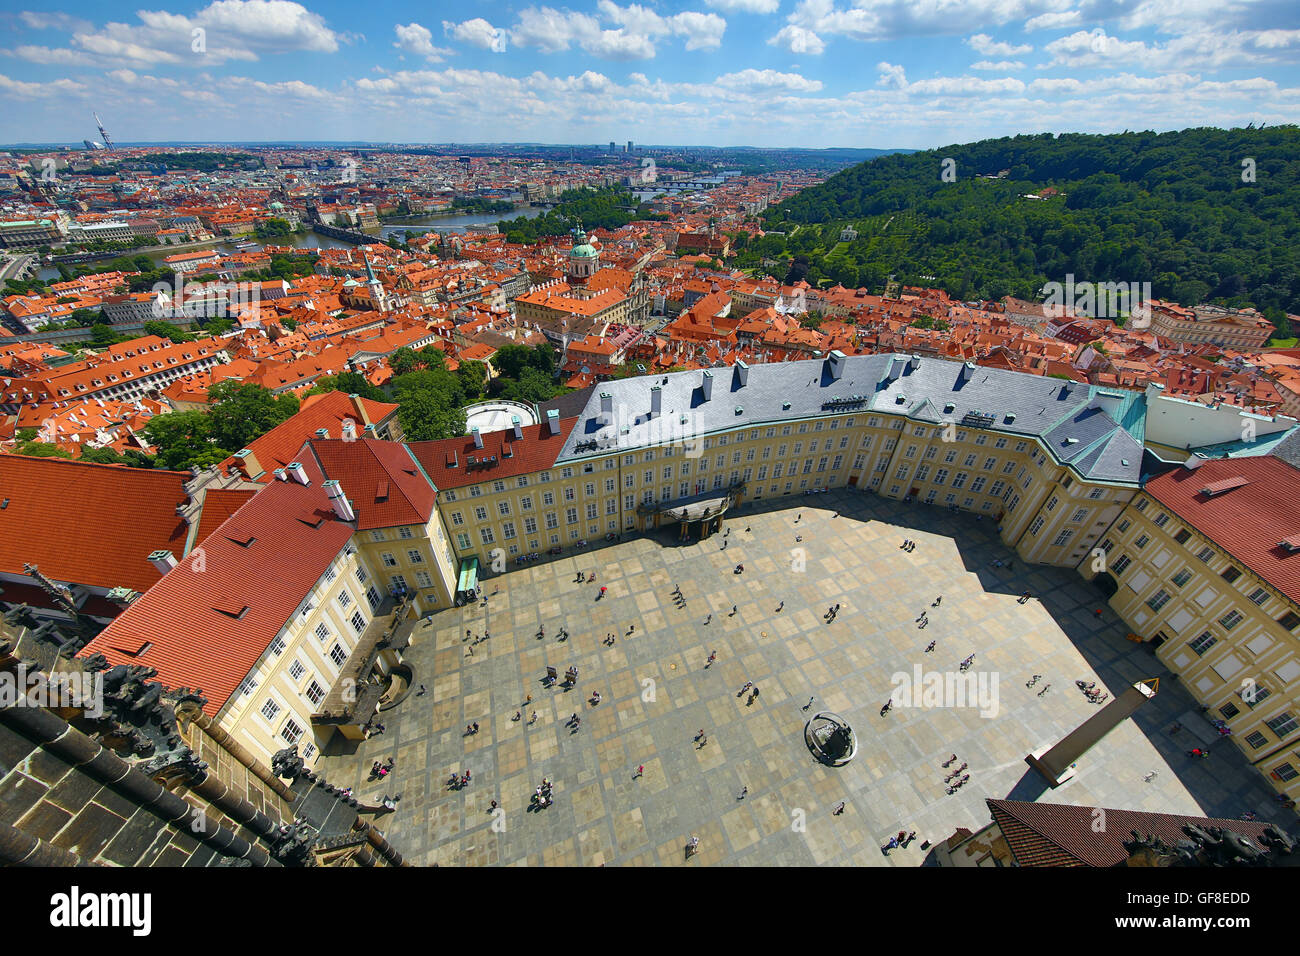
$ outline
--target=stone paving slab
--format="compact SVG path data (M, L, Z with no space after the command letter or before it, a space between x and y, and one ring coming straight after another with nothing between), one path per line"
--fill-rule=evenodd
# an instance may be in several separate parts
M1124 639L1127 628L1107 609L1099 622L1091 610L1104 605L1096 591L1071 570L1026 566L1001 544L990 520L843 491L748 506L727 521L731 533L681 547L669 533L626 540L590 553L525 566L484 582L489 605L442 611L416 632L407 659L429 691L385 714L386 733L321 761L325 777L368 801L400 792L398 811L377 821L390 840L416 865L838 865L915 866L925 859L918 845L988 823L987 796L1216 816L1274 813L1270 790L1232 747L1217 747L1212 767L1184 756L1203 717L1178 682L1162 679L1159 695L1083 757L1076 777L1055 791L1045 789L1023 761L1028 750L1055 742L1096 711L1074 687L1074 679L1094 680L1115 695L1128 680L1168 674L1147 650ZM997 715L984 718L976 707L895 707L882 718L878 709L895 694L894 674L951 670L974 652L974 674L997 684ZM806 719L823 708L839 713L855 727L861 752L851 764L834 770L816 763L802 740ZM942 764L953 753L969 765L970 783L947 795ZM581 671L577 689L542 686L547 665ZM529 811L529 798L545 776L555 784L553 806ZM371 762L392 755L398 760L394 774L383 782L364 780ZM918 831L911 848L883 854L880 847L899 829ZM451 791L447 778L468 768L471 785ZM579 570L597 575L598 584L575 582ZM758 698L739 692L746 680L759 686ZM686 602L680 609L669 592L679 584ZM898 548L905 537L919 542L910 554ZM829 624L823 615L835 602L842 608ZM700 838L699 852L686 856L690 837ZM573 634L565 643L555 638L562 625ZM1190 729L1170 736L1175 720Z

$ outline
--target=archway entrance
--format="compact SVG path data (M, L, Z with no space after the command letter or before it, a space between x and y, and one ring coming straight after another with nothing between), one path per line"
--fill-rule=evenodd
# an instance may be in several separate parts
M676 521L679 541L702 540L721 530L722 521L727 512L738 504L745 486L741 483L724 490L718 490L676 500L656 503L644 503L637 508L638 522L642 530L659 529Z

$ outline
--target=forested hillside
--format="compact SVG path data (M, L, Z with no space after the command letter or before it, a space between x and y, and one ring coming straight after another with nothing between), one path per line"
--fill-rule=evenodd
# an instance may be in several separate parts
M738 264L757 266L795 256L794 277L880 288L891 273L907 284L938 285L963 298L1035 297L1043 284L1073 274L1077 281L1151 282L1154 297L1190 304L1205 300L1259 307L1278 324L1286 323L1282 312L1300 313L1300 127L1225 130L1207 128L1168 133L1025 135L874 159L852 167L766 211L765 228L787 234L748 242ZM955 180L942 179L947 158ZM843 236L846 225L858 236Z

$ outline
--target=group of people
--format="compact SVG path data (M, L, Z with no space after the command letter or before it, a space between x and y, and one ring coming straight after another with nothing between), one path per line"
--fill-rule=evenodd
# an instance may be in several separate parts
M915 839L916 835L915 831L908 832L901 830L894 836L882 847L882 851L886 856L891 849L901 848L905 848Z
M944 781L946 788L946 792L950 795L955 793L970 780L970 773L964 773L969 765L963 761L960 766L945 776ZM957 762L957 756L954 752L941 766L946 769Z
M449 779L448 785L450 789L459 790L469 785L471 781L471 772L467 770L462 774L452 773Z
M389 775L392 771L395 764L395 759L391 756L382 764L378 761L373 761L371 771L371 779L382 779Z

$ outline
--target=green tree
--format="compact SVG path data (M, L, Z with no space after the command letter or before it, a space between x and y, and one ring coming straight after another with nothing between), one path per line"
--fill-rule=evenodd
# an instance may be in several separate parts
M277 396L261 385L228 380L212 386L209 390L209 396L213 403L209 412L212 441L218 446L233 451L243 449L253 440L287 419L297 412L300 404L298 398L291 394Z
M307 396L337 391L347 394L357 394L364 398L376 401L386 401L387 399L383 391L369 382L364 375L354 372L345 372L335 376L325 376L316 380L312 388L307 391Z
M468 360L460 363L456 373L461 385L462 392L469 401L474 401L483 397L488 374L486 364L480 361Z
M146 425L144 430L147 441L157 448L157 462L164 469L183 470L193 466L205 468L218 463L230 455L231 451L219 445L214 441L211 417L207 412L196 410L155 416ZM243 448L244 444L236 444L235 451Z
M167 338L176 343L189 342L194 341L194 336L186 332L173 323L162 321L145 321L142 326L144 334Z

